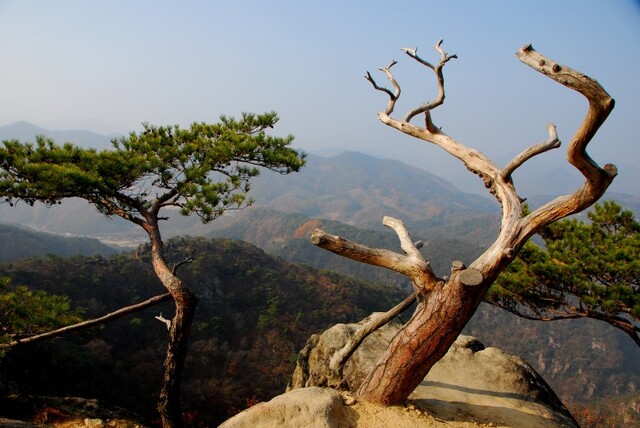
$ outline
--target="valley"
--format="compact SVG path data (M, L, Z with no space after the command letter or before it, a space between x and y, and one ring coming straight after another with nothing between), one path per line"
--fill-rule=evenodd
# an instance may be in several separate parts
M499 229L498 206L488 197L465 193L443 179L397 161L380 159L352 151L331 157L309 156L307 166L292 178L264 173L251 184L256 203L251 208L229 212L207 226L170 210L161 228L176 261L195 249L197 258L183 269L185 278L194 286L201 299L185 384L185 396L194 412L206 408L205 420L220 421L255 399L265 400L284 389L298 351L309 335L338 322L356 321L374 310L385 310L404 298L411 288L406 279L396 273L346 260L313 246L308 239L315 227L370 246L401 251L395 233L380 224L384 214L403 219L414 240L424 241L422 252L438 275L446 275L454 259L469 263L494 239ZM30 287L68 295L89 317L162 291L148 270L145 236L120 218L107 219L85 202L72 199L54 207L0 204L0 272ZM524 320L484 303L464 331L491 345L524 357L549 383L571 409L601 408L603 413L625 412L640 400L640 352L631 342L608 326L591 320L545 323ZM40 393L96 396L119 403L136 402L138 411L146 414L152 406L158 385L142 379L160 379L163 326L152 318L162 307L107 326L103 331L92 331L19 352L7 361L0 384L20 385L23 390ZM15 378L31 360L33 352L47 356L46 363L21 381ZM640 213L640 197L615 193L614 198L626 208ZM528 198L532 206L540 205L541 195ZM72 365L82 368L72 377ZM104 374L118 372L114 379Z

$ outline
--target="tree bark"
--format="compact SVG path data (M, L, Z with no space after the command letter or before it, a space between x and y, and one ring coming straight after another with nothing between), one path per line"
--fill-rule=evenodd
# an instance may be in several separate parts
M443 65L457 56L445 54L439 41L435 48L440 55L440 63L433 65L419 57L414 49L403 49L409 56L434 71L438 84L438 96L432 101L410 111L400 120L390 117L400 96L400 87L390 70L396 62L382 69L395 88L394 92L378 86L368 72L366 77L376 89L390 96L386 111L379 113L379 119L385 124L411 136L438 146L463 162L470 171L480 176L491 193L501 205L502 211L501 229L494 243L467 268L460 262L453 262L450 279L437 278L426 261L415 247L401 221L385 217L383 223L395 230L400 240L405 255L382 249L374 249L316 230L311 238L314 244L343 256L359 261L391 269L408 276L421 296L416 311L392 341L378 363L356 392L359 398L385 405L401 404L424 378L434 364L445 354L479 306L486 292L502 270L513 260L520 249L533 234L557 220L587 208L601 197L618 172L613 165L598 166L586 153L586 147L614 107L614 101L595 80L542 56L527 44L515 54L522 62L567 87L583 94L589 100L589 110L569 145L567 153L568 161L586 177L583 186L572 194L559 197L526 215L512 179L512 173L530 158L560 146L554 124L548 125L549 139L524 151L501 169L482 153L461 144L433 124L430 112L444 102L444 88ZM422 128L408 122L418 114L425 114L425 124Z
M443 357L483 298L474 297L467 292L468 288L460 284L451 283L430 293L428 301L420 301L412 317L394 338L376 366L363 383L357 394L359 398L385 405L401 404L420 383L433 365ZM476 296L481 293L474 291Z
M188 344L191 328L197 305L197 299L182 280L175 275L175 271L169 268L164 257L163 243L156 221L151 221L145 225L145 229L149 235L151 244L151 259L154 270L162 283L172 296L175 306L175 314L171 321L166 355L164 363L164 372L161 390L157 406L163 428L181 428L183 424L180 401L180 394L181 380L188 349Z
M181 380L188 349L188 343L191 327L197 304L197 299L190 291L185 288L183 296L180 300L175 300L176 311L169 332L169 338L164 365L164 372L162 386L157 407L164 428L178 428L183 426L180 399Z

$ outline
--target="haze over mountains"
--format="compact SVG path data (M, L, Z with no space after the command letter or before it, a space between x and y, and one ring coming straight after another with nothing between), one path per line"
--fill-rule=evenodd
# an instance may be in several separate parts
M191 235L231 238L247 241L283 259L381 284L407 287L406 279L391 272L352 262L314 247L308 237L315 227L373 246L399 251L396 234L381 225L382 216L387 215L398 217L406 223L413 238L427 242L422 250L438 274L446 274L452 260L472 261L494 238L499 228L498 204L487 196L464 192L449 182L425 171L394 160L382 159L355 152L346 152L330 157L311 155L301 172L285 176L266 171L253 181L251 194L256 200L254 207L228 214L205 226L196 217L188 218L169 212L170 220L162 225L163 237ZM549 324L535 323L484 307L469 326L469 331L487 343L522 355L540 371L565 400L582 397L593 401L600 396L621 396L632 393L637 400L640 372L638 351L619 334L593 321ZM107 219L85 201L71 200L54 207L0 204L0 223L12 223L42 231L99 238L104 242L117 242L134 246L147 239L137 227L119 218ZM64 240L48 245L51 235L40 235L13 227L4 227L0 232L0 239L7 253L16 258L48 254L103 254L104 248L94 241L84 240L76 245ZM69 141L85 146L108 149L110 137L83 131L50 132L24 122L0 128L0 140L18 138L23 141L33 141L34 135L46 133L61 143ZM579 184L579 176L575 185L560 172L558 176L551 170L546 177L530 180L517 175L516 184L530 204L535 206L549 199L540 195L575 190ZM624 207L640 214L640 198L635 186L632 194L607 194L605 198L614 198ZM73 261L82 272L99 259L85 260L78 258ZM35 253L15 253L17 241L21 243ZM125 264L118 257L136 257L121 255L107 262L117 266ZM249 249L247 258L257 259L254 248ZM176 242L186 246L196 245L187 239ZM64 247L75 247L75 252L65 252ZM259 272L262 267L251 265Z
M110 143L111 139L117 137L117 134L105 135L86 130L52 130L43 128L25 121L20 121L9 125L4 126L0 126L0 139L3 140L17 139L23 142L34 142L36 135L45 135L55 140L60 144L71 142L84 147L93 147L97 149L104 149L112 147Z
M0 262L8 262L25 258L55 254L59 256L68 256L82 254L94 254L104 256L108 256L116 254L117 250L109 246L102 243L96 239L79 237L73 238L39 232L17 225L0 224L0 241L10 245L0 245Z
M335 220L367 229L380 229L383 215L397 216L409 225L411 234L459 239L483 244L489 242L498 230L497 215L499 206L488 194L478 195L462 191L449 182L425 171L394 160L377 158L354 152L346 152L332 157L309 155L308 163L299 173L283 176L266 171L253 181L251 196L256 199L255 207L290 213L301 213L308 217ZM118 218L106 219L84 201L68 200L60 206L49 208L39 205L31 207L21 203L12 208L0 203L0 222L21 224L38 230L82 236L98 237L109 242L118 242L131 245L145 237L136 227ZM0 127L0 140L16 138L25 141L33 141L38 134L47 134L60 143L70 141L85 147L108 148L114 135L107 136L85 131L50 131L25 122ZM185 235L203 235L247 214L241 211L232 214L209 225L202 225L196 217L186 218L168 212L171 218L163 227L164 236ZM567 191L575 190L571 181L550 172L548 176L554 179L553 184L546 184L544 180L528 180L524 177L516 177L516 184L523 183L522 188L539 188L538 192L521 193L533 207L550 199L544 194L557 193L567 187ZM625 207L640 214L640 193L630 194L607 194L604 198L614 198Z
M582 181L580 174L566 162L561 149L553 152L553 156L539 156L530 160L515 173L515 180L522 197L530 198L540 195L555 195L573 191ZM86 130L53 130L38 126L25 121L0 126L0 140L13 139L18 139L22 141L33 141L36 135L47 135L60 143L71 142L86 147L94 147L99 149L111 147L110 141L119 134L110 134L106 135ZM615 163L620 173L608 191L609 197L619 199L618 194L625 194L635 197L635 204L639 204L640 190L637 185L640 180L640 166L635 159L629 159L625 163ZM458 188L468 192L474 192L486 196L485 192L477 178L461 167L461 173L447 176L447 180ZM317 153L325 157L332 157L347 150L348 142L327 141L327 149ZM430 159L417 159L411 164L418 165L428 172L432 166L434 171L442 171L442 165L434 165ZM494 159L498 165L506 165L517 152ZM380 158L391 157L388 155L374 155ZM441 150L433 147L434 152ZM601 162L608 162L606 158Z

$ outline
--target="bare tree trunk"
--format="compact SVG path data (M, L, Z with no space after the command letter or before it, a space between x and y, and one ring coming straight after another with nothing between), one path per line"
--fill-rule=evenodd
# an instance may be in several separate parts
M589 100L589 111L568 146L567 160L585 176L584 185L572 194L559 197L528 214L524 210L512 179L512 173L530 158L560 146L554 124L548 124L549 139L525 150L501 169L482 153L463 145L445 133L432 122L431 111L442 104L445 98L443 68L445 64L457 56L445 54L440 41L434 46L441 56L438 64L432 64L419 57L414 49L403 49L410 57L434 71L438 84L438 94L435 99L410 111L400 120L391 117L401 92L391 70L396 61L381 69L392 83L394 91L379 86L368 72L366 77L376 89L389 95L387 109L379 114L379 119L385 124L411 136L438 146L464 163L469 170L482 178L485 185L502 207L502 222L500 232L494 243L467 268L460 262L453 262L450 278L437 278L415 245L401 220L385 217L382 222L397 233L404 255L383 249L370 248L317 229L311 237L314 244L348 258L394 270L408 276L421 296L415 313L394 338L376 366L361 385L357 393L360 398L386 405L402 403L422 380L437 361L444 355L476 311L486 292L498 275L515 257L526 241L535 233L555 221L587 208L601 197L617 173L615 166L606 164L602 169L586 154L586 147L614 107L614 101L595 80L540 55L528 44L515 53L522 62L563 85L584 95ZM424 113L424 128L409 123L413 118Z
M174 270L169 268L164 258L163 244L157 224L149 221L145 228L150 236L152 265L159 279L172 296L175 304L175 313L170 325L167 349L164 365L164 372L162 386L157 406L163 428L179 428L183 426L180 399L181 380L188 349L188 344L192 323L197 305L197 298L175 274Z
M180 390L183 371L188 349L188 343L191 327L197 304L197 300L191 292L185 289L184 298L176 302L176 312L171 324L164 366L164 372L162 386L157 407L164 428L183 426L180 399Z
M430 293L428 299L421 300L412 317L394 338L376 366L363 383L357 394L360 398L385 405L402 404L421 382L434 364L442 358L459 335L480 304L484 295L483 287L467 286L454 279Z

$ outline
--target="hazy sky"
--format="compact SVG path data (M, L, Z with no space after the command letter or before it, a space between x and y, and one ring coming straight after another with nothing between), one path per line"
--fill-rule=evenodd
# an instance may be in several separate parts
M449 164L437 148L399 134L378 122L375 114L386 106L386 96L373 90L363 76L368 69L383 83L387 80L376 69L398 59L394 70L404 93L397 107L398 115L435 96L434 75L398 50L403 46L418 47L423 58L437 60L433 44L443 37L445 51L459 55L445 67L447 100L434 114L435 123L460 141L500 160L546 138L546 123L556 122L561 139L567 142L587 109L582 97L519 63L513 52L529 41L540 53L597 79L616 100L616 108L589 151L598 162L628 163L640 168L640 2L631 0L441 1L188 1L0 1L0 126L23 119L51 129L83 128L101 132L140 130L143 120L159 125L177 124L186 126L195 121L216 121L219 115L276 110L282 118L275 132L296 135L296 147L315 153L338 147L404 160L446 176Z

